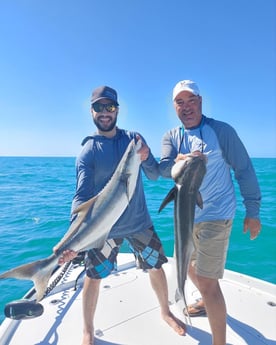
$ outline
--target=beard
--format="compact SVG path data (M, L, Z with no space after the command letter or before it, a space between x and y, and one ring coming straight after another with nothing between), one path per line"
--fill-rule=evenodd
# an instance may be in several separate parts
M108 118L108 119L112 121L110 122L107 124L102 123L101 120L103 117L103 116L99 116L98 118L93 118L94 123L98 129L99 130L103 132L108 132L112 130L113 130L116 125L117 120L117 116L115 117L113 121L111 116L104 116L105 117L103 118Z

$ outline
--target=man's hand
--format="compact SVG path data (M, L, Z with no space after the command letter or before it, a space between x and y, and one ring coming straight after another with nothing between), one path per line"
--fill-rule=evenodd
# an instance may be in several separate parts
M78 255L78 253L72 250L68 250L70 249L66 250L65 250L59 258L58 264L60 265L64 265L63 264L72 260Z
M183 154L179 153L175 159L175 163L181 160L185 160L189 157L194 156L198 156L207 161L207 159L206 155L205 155L199 151L195 151L191 153Z
M140 155L141 161L143 161L147 160L147 159L149 155L149 151L150 151L148 146L142 142L142 146L141 147L138 151L138 152Z
M139 140L141 140L141 144L142 144L140 149L136 152L141 155L140 156L141 161L143 161L147 160L147 159L149 155L150 150L148 146L144 143L139 135L136 135L136 139Z
M244 221L243 232L246 233L249 231L250 233L250 239L252 240L256 239L260 232L261 228L261 224L259 219L251 218L245 218Z

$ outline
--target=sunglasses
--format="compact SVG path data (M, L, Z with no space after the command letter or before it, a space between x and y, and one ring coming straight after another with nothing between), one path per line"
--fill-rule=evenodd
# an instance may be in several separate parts
M95 112L100 113L98 112L103 112L104 110L104 109L108 112L112 113L113 112L117 109L117 106L113 103L105 104L99 103L95 103L91 105L93 106L92 107Z

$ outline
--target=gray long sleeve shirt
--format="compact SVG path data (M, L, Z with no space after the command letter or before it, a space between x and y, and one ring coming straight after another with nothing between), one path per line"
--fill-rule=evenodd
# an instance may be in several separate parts
M72 211L82 203L94 196L102 190L113 174L125 151L130 141L138 135L145 141L141 135L137 133L124 130L117 128L117 132L115 136L110 138L96 134L88 137L83 140L83 148L76 162L76 171L77 179L76 192L72 204ZM151 227L152 223L146 203L142 179L141 168L149 179L156 180L159 175L158 163L150 152L148 159L142 162L137 182L136 189L128 207L117 222L113 226L109 234L109 238L122 238L136 232L142 231Z
M203 201L203 210L196 206L195 219L195 223L206 221L228 219L233 219L236 207L236 202L233 182L231 175L231 169L233 169L235 177L239 185L240 190L246 210L246 216L252 218L259 218L259 214L261 195L255 172L247 152L236 132L231 126L223 122L219 121L203 116L199 126L191 129L185 129L181 126L175 128L169 131L164 135L162 143L162 150L160 162L160 174L164 177L171 178L171 169L178 153L187 153L197 151L203 152L207 157L207 172L203 180L200 190Z

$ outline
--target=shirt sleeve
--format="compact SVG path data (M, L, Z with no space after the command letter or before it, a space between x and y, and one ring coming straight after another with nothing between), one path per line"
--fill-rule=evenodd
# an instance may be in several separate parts
M147 159L148 160L143 161L141 164L142 169L147 178L151 180L157 180L160 174L157 160L156 160L151 151L149 147L149 155ZM146 141L141 134L137 133L142 140L144 144L148 146L148 145L146 142Z
M176 145L172 143L173 137L171 131L170 131L166 133L165 133L162 139L161 150L161 156L159 164L159 171L161 176L165 178L171 178L171 169L175 162L174 161L178 153L176 147Z
M259 214L261 199L261 193L255 171L250 158L245 147L234 129L228 124L217 121L214 129L217 135L223 154L225 160L230 165L234 172L235 179L237 180L246 210L246 217L253 218L259 218Z

